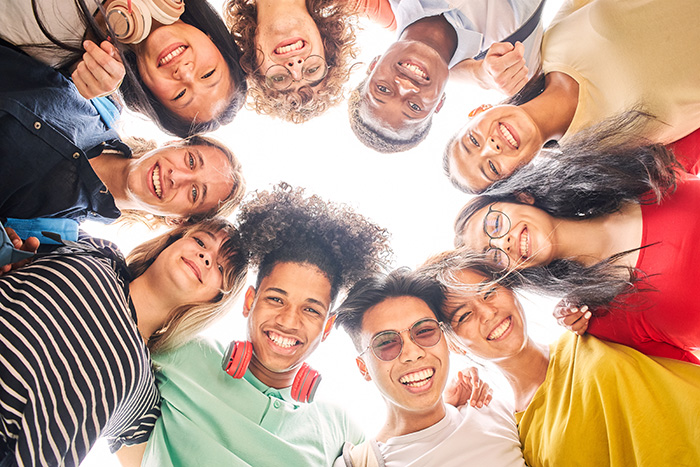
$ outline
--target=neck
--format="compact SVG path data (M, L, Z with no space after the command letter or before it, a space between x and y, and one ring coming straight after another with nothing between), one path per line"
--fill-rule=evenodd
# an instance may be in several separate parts
M281 372L276 372L272 371L263 365L254 354L251 360L249 368L253 375L265 385L277 389L282 389L291 386L295 376L301 364L293 369Z
M414 433L433 426L445 417L446 413L445 405L441 396L436 404L431 408L421 412L408 412L391 403L387 403L387 419L383 427L378 434L376 438L379 442L384 442L393 437Z
M545 380L549 361L549 350L547 346L535 343L529 336L526 345L517 355L493 362L498 366L509 382L513 390L515 401L515 410L519 412L526 409L533 397L536 391Z
M637 248L641 245L642 237L642 224L641 207L635 203L630 203L625 205L618 211L591 219L578 220L570 219L560 219L556 228L554 258L559 259L572 259L586 266L591 266L618 253ZM616 260L616 264L634 267L638 256L638 252L633 252Z
M112 195L118 208L121 209L128 209L127 182L132 160L115 153L106 152L89 160L91 166L93 170Z
M574 117L578 103L579 85L572 77L560 72L549 72L545 78L545 89L541 94L519 107L529 114L540 131L543 139L542 144L548 141L560 139L568 129Z
M442 15L423 18L413 23L404 29L399 38L399 40L415 41L424 43L432 48L439 54L446 64L449 64L456 50L457 44L457 36L455 30Z
M147 269L143 274L132 281L129 285L131 298L135 308L138 322L137 326L140 333L146 342L157 331L163 326L173 310L178 307L182 303L174 303L171 294L164 294L161 287L157 287L152 275Z
M280 18L284 18L293 14L302 14L309 15L305 0L257 0L256 2L258 27L260 27L261 23L274 20Z

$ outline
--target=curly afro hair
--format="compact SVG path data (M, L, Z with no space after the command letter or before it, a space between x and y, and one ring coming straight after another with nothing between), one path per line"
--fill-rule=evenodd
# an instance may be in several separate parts
M268 275L276 264L283 262L308 263L316 266L327 276L331 285L331 296L334 300L340 290L347 290L359 279L385 270L392 253L388 241L388 232L346 206L327 202L315 195L304 197L304 188L295 188L285 183L280 183L271 191L255 192L254 198L242 204L238 217L239 228L244 248L248 251L251 266L258 269L257 286Z

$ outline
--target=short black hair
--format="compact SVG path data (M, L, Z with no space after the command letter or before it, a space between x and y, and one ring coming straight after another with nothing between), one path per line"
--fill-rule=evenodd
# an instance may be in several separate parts
M440 310L444 300L444 294L441 285L434 279L406 268L399 268L388 274L377 275L360 280L350 291L346 299L338 308L336 322L336 326L341 326L350 336L357 350L361 352L361 344L362 323L364 315L368 310L390 298L401 297L414 297L423 301L431 310L437 319L440 315Z

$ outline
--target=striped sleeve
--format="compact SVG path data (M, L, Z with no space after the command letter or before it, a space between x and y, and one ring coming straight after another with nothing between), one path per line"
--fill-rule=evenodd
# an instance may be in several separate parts
M111 441L137 439L140 433L148 430L158 412L159 397L155 386L148 352L138 332L122 278L115 269L115 259L101 255L79 254L61 254L39 259L31 265L0 278L0 414L3 423L0 427L0 451L14 457L18 465L78 465L99 436L104 435Z

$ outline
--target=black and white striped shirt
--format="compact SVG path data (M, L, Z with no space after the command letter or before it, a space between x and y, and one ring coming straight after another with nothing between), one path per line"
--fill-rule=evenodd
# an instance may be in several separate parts
M72 246L59 249L61 253L38 259L32 264L0 278L0 459L14 458L17 465L29 466L78 465L99 436L106 437L114 451L124 444L145 442L159 413L159 397L151 367L150 355L137 329L134 309L130 302L123 260L115 246L99 240L85 239Z

